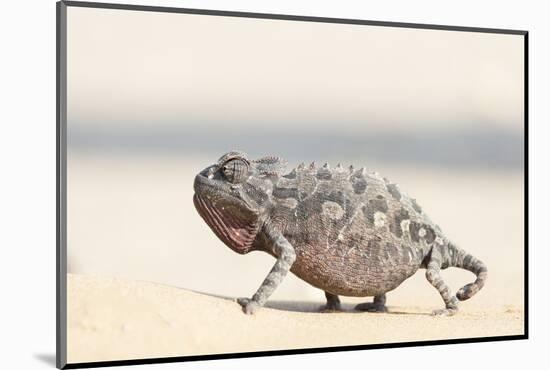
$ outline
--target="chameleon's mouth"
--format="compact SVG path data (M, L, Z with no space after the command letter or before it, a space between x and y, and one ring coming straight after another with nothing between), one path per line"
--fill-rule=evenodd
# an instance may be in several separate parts
M222 242L238 253L244 254L250 250L257 233L257 222L251 222L243 218L236 212L231 212L223 207L216 207L207 197L203 197L195 193L193 197L194 204L199 214L209 226Z

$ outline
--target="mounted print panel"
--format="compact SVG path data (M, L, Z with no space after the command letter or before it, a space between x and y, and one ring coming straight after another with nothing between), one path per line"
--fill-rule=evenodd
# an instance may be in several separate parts
M58 2L58 367L68 367L159 362L526 338L526 72L527 32L165 8Z

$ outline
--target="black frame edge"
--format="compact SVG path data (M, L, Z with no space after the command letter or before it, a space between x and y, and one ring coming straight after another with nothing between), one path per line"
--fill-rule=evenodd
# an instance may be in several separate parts
M146 11L153 12L175 13L217 16L236 17L277 20L304 21L326 23L365 25L375 26L409 28L449 31L475 32L486 33L492 33L518 35L524 35L528 32L524 30L497 29L493 28L469 27L445 25L436 25L417 23L394 22L382 21L353 19L349 18L336 18L313 16L289 15L279 14L216 10L204 9L181 8L160 6L133 5L125 4L64 0L63 2L68 6L120 10Z
M525 337L529 339L529 32L525 32L523 39L523 56L524 60L523 65L524 80L523 93L523 110L524 148L524 157L523 161L525 166L523 174L525 183L524 188L524 218L523 216L524 224L523 228L524 238L524 262L523 272L525 276L523 280L524 284L524 299L523 308Z
M67 8L65 2L56 2L56 9L56 367L60 369L67 365L67 281L67 269L66 258L67 254L66 237L66 150L67 146L66 137L66 104L67 100L66 89L66 60L67 18L66 14Z

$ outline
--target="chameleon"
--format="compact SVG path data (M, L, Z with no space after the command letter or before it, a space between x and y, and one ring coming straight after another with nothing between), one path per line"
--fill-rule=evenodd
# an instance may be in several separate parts
M290 271L299 278L325 292L326 305L322 306L323 311L342 311L340 296L361 297L373 297L372 302L364 302L355 306L356 311L387 312L386 295L419 270L424 269L427 280L439 293L446 307L432 311L433 315L453 315L457 313L459 302L470 298L484 286L487 276L485 263L453 244L430 219L414 199L400 190L400 186L375 172L368 172L363 168L344 168L340 163L332 170L328 164L321 166L301 164L290 171L286 171L287 161L277 156L268 156L251 160L245 152L235 150L227 153L195 176L193 202L198 213L218 238L236 253L245 254L254 251L266 251L277 260L259 288L251 298L237 298L245 314L254 314L264 304ZM440 275L442 270L450 267L462 268L476 275L475 282L466 285L453 294Z

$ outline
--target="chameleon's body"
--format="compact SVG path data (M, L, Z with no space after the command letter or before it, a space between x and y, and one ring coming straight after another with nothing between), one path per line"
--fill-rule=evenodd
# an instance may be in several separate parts
M199 213L220 239L233 250L243 254L253 250L263 250L277 258L277 262L255 295L250 299L239 299L246 313L252 313L264 303L289 270L301 279L326 292L328 310L338 310L340 305L338 296L374 296L374 302L357 305L358 310L385 311L385 293L394 289L420 268L427 268L426 278L440 293L446 305L446 309L433 311L438 314L454 314L458 309L458 300L468 299L482 287L486 278L487 270L483 263L452 244L422 210L415 200L400 191L397 185L374 173L338 166L332 170L327 165L320 167L302 165L284 175L285 162L275 156L252 161L242 152L230 152L220 158L217 163L207 168L196 177L194 202ZM439 271L448 267L461 267L478 275L476 281L462 288L455 297L440 277Z

